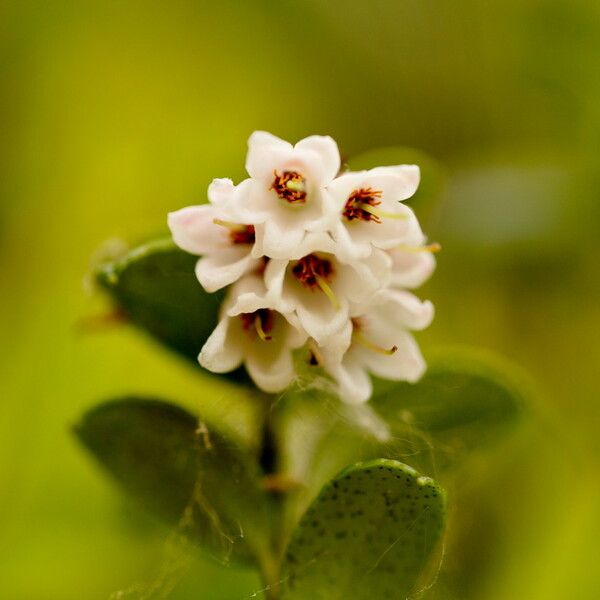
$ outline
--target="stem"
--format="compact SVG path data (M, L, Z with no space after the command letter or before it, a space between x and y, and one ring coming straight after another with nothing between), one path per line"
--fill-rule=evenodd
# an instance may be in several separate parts
M263 559L260 566L261 576L264 585L263 592L265 600L279 600L280 595L279 566L277 559L273 559L268 561Z
M260 561L260 568L261 576L264 586L264 600L280 600L280 574L281 560L280 543L282 523L282 512L284 496L280 491L272 490L270 496L272 502L270 512L272 516L271 532L272 536L269 551L264 553ZM275 431L275 425L272 413L273 409L271 402L272 398L268 397L263 423L260 455L259 462L265 477L276 477L279 466L277 440L277 435Z
M259 459L259 463L265 475L273 475L277 470L277 450L276 439L270 414L267 408L267 413L265 416L262 433L261 448Z

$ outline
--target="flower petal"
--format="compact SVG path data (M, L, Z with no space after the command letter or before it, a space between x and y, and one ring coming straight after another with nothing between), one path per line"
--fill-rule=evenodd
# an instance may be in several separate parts
M344 355L350 347L353 327L351 322L349 319L344 326L337 332L329 336L322 345L318 347L326 364L332 365L341 363Z
M264 254L269 257L281 259L290 258L301 245L305 237L305 229L302 227L288 227L285 222L282 223L274 218L264 223L264 231L262 237L261 244Z
M285 347L280 349L279 353L259 352L253 352L248 354L245 363L246 368L250 376L259 388L268 393L276 393L282 391L290 385L295 377L292 356L290 351ZM262 342L263 346L272 342Z
M383 348L396 346L397 350L392 355L384 355L363 347L352 348L352 352L362 364L366 365L373 374L386 379L407 381L413 383L419 380L425 371L426 364L418 346L412 335L404 331L396 330L392 328L370 328L368 332L369 341Z
M168 214L168 225L171 231L174 241L178 247L192 254L201 255L213 252L217 249L226 247L230 245L229 237L227 231L213 222L217 214L214 207L210 205L200 205L187 207Z
M244 277L231 287L229 294L231 301L227 310L228 316L235 316L244 313L253 313L261 309L265 309L278 310L278 304L273 301L273 297L268 295L268 291L265 285L263 276L251 274Z
M411 289L421 286L431 275L435 269L436 265L436 260L432 253L426 251L418 252L411 252L398 249L389 252L392 259L392 268L391 285Z
M362 304L369 301L373 294L388 285L391 277L391 259L386 253L374 248L371 255L359 261L354 261L340 267L334 290L347 298L353 303Z
M210 293L214 292L236 281L242 276L260 265L259 261L252 258L246 245L239 245L224 249L217 253L206 256L200 259L197 264L195 270L197 278L205 290Z
M298 142L294 148L297 152L307 153L311 153L315 155L319 166L319 174L314 173L313 175L318 177L324 186L334 179L340 170L341 162L339 151L337 144L330 136L324 136L312 135Z
M285 141L265 131L255 131L251 135L248 141L248 152L246 160L246 170L251 177L257 179L263 179L272 174L275 167L273 160L278 155L290 156L293 149L292 145Z
M235 187L231 179L227 178L216 178L209 184L208 191L208 197L211 203L216 206L228 203L231 199L235 191Z
M224 317L219 323L202 348L198 358L200 365L212 372L221 373L232 371L242 364L244 349L241 327L238 325L239 319L232 319L229 317Z
M346 298L338 298L339 306L334 307L326 296L318 290L313 293L309 292L297 296L295 303L296 313L301 326L307 333L311 337L319 344L323 344L332 335L340 331L345 325L349 316L349 307Z
M429 301L422 301L410 292L403 290L384 289L378 293L373 302L374 306L365 314L367 318L373 317L386 326L404 329L421 330L429 326L434 316L434 305Z
M277 305L282 305L283 298L282 298L284 282L287 269L288 261L280 259L270 259L266 267L264 274L264 279L270 299L271 297ZM294 308L284 308L281 312L290 312Z
M398 191L399 195L395 200L404 200L414 195L420 183L420 168L416 165L399 165L393 166L378 167L370 170L368 174L375 176L381 175L386 176L394 176L400 179L402 183L401 187Z
M331 228L331 235L338 245L336 253L344 262L351 262L355 260L367 257L371 254L372 250L371 238L366 236L362 240L357 236L352 235L355 228L363 225L355 222L346 224L339 219Z
M372 384L369 376L363 365L350 354L349 354L342 364L326 365L326 370L336 381L338 385L339 395L341 400L349 404L360 404L368 401L372 393Z
M271 337L268 341L256 337L251 345L251 351L247 352L245 364L249 374L255 382L262 390L272 393L278 392L286 388L293 380L295 376L292 354L292 349L304 345L307 336L303 332L296 329L285 316L279 313L273 313L273 326L270 332Z

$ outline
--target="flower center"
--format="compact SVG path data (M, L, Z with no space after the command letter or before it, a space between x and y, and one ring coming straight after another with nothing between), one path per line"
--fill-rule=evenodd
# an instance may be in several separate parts
M255 240L255 229L253 225L243 225L238 228L232 228L230 231L230 238L233 244L254 244Z
M352 192L345 205L343 213L343 217L348 221L360 220L369 222L370 221L381 223L381 218L373 208L381 204L382 191L369 188L362 188Z
M270 334L274 326L274 311L267 309L260 309L252 313L241 313L240 316L243 329L251 335L257 334L262 341L269 341L273 338Z
M213 219L214 223L228 229L229 231L229 236L232 244L254 244L255 240L255 229L253 225L247 225L234 223L218 219Z
M322 258L315 254L309 254L296 262L292 269L292 273L301 284L312 291L319 288L327 297L335 309L339 309L339 304L335 295L329 284L331 281L335 272L332 264L330 260Z
M275 191L279 198L293 205L300 205L305 203L307 195L306 190L305 180L300 173L293 171L283 171L281 174L274 170L274 179L271 185L271 189Z
M315 254L309 254L296 262L292 269L292 272L298 281L305 287L312 289L319 287L319 279L323 280L327 283L331 281L334 271L331 261L327 259L322 258Z

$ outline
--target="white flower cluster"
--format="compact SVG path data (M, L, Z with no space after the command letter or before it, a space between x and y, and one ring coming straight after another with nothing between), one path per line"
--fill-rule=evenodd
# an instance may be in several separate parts
M410 331L427 327L433 318L433 304L421 301L407 290L421 285L434 270L435 260L412 210L401 202L414 194L421 178L418 166L408 165L380 167L367 171L340 173L341 160L337 146L331 137L311 136L293 145L261 130L250 136L246 167L249 177L236 186L228 179L214 179L208 190L209 204L189 207L170 214L168 221L176 245L188 252L201 256L196 268L197 279L208 293L231 285L222 307L220 321L200 352L199 363L212 372L229 372L243 364L258 387L272 393L284 390L295 378L292 351L306 345L310 363L321 366L335 380L341 400L354 404L368 400L372 390L369 372L386 379L417 381L426 365Z

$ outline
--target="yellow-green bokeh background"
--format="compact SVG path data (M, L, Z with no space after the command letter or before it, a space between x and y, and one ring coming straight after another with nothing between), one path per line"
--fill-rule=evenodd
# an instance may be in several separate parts
M139 239L163 230L166 211L201 201L211 177L240 176L248 134L262 128L293 141L311 133L332 134L346 156L376 146L402 144L422 149L443 164L448 178L443 207L429 231L444 247L435 279L423 292L437 303L437 321L421 338L425 351L439 344L468 343L498 351L528 370L540 390L530 420L498 451L476 459L450 487L452 532L439 584L427 597L442 600L589 600L600 596L597 556L600 527L598 378L600 369L598 236L600 227L600 5L594 0L502 0L248 1L90 2L9 0L0 6L0 331L0 597L12 600L96 600L139 581L151 580L160 563L166 534L122 504L122 498L70 436L69 427L83 410L98 401L127 392L144 392L187 402L224 393L134 332L110 327L83 334L78 323L104 306L84 285L92 255L107 238ZM173 599L244 600L261 587L255 576L196 560L173 595Z

